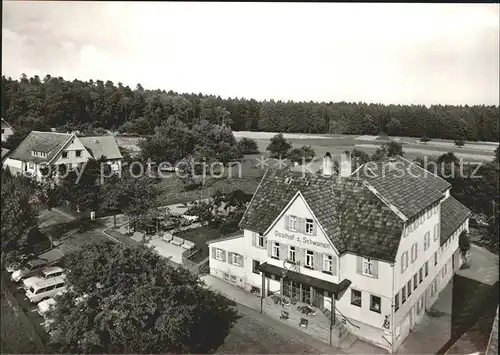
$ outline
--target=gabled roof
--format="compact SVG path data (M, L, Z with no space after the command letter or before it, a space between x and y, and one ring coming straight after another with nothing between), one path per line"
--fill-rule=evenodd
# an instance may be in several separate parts
M387 160L375 162L371 162L361 166L354 175L366 181L377 190L383 198L398 209L406 218L410 219L415 216L434 203L440 200L443 196L443 192L452 187L448 182L426 170L421 168L416 164L396 155L392 164Z
M5 158L6 158L10 151L8 149L2 148L1 151L1 157L2 163Z
M50 162L74 135L65 133L32 131L19 145L11 154L9 158L24 161L32 161L37 163L44 162ZM31 155L33 150L40 152L48 153L45 157Z
M1 128L10 128L12 129L11 125L2 118L1 119Z
M362 180L351 178L339 180L335 177L326 177L299 173L286 170L278 171L269 169L264 175L240 223L240 227L260 233L264 233L298 192L302 194L326 234L340 253L349 252L391 262L395 260L403 228L404 222L364 185Z
M457 200L451 196L450 196L441 203L440 208L440 223L441 227L440 234L440 244L443 245L452 235L465 221L472 213L468 208L463 205Z
M109 159L123 159L119 149L116 141L113 136L97 136L93 137L78 137L82 143L87 149L94 159L98 160L103 156Z
M489 355L498 354L498 315L499 311L497 306L496 316L494 320L490 337L488 345L486 351L486 355Z

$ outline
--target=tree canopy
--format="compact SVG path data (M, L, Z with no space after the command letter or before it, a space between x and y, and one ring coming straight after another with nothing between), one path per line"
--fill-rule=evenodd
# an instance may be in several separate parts
M154 134L156 127L173 116L190 128L195 123L205 120L213 124L227 126L234 130L310 133L367 134L377 135L385 133L392 136L403 136L437 138L457 140L479 140L498 141L499 133L498 118L500 114L498 106L486 106L482 105L468 106L434 105L428 107L421 105L390 105L347 102L303 102L266 100L262 101L243 98L223 98L212 95L157 90L145 90L139 83L135 89L107 80L71 81L47 75L42 79L38 76L30 77L23 75L18 80L2 76L2 116L18 130L29 126L33 129L44 130L53 127L61 131L74 130L86 131L89 127L119 130L124 133L144 135Z
M67 279L68 291L56 297L57 305L48 315L53 319L51 345L57 352L68 353L211 353L221 345L237 318L233 302L204 287L197 277L182 268L174 268L161 257L150 249L145 247L133 248L124 248L118 244L106 243L89 243L76 252L67 255L66 266L69 271Z

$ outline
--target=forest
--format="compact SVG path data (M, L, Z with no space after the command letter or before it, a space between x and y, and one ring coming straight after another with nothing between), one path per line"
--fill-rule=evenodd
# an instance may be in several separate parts
M14 127L22 131L56 129L60 131L71 131L94 132L98 129L106 129L134 135L151 135L160 124L173 116L189 127L204 120L214 124L229 125L232 130L309 133L404 136L476 141L498 141L499 131L499 106L463 106L435 105L428 107L421 105L392 105L339 102L302 102L265 100L261 101L244 98L222 98L218 96L190 93L180 94L172 91L160 90L146 90L139 84L133 89L120 83L97 81L66 80L61 77L28 77L24 74L18 79L2 76L2 117Z

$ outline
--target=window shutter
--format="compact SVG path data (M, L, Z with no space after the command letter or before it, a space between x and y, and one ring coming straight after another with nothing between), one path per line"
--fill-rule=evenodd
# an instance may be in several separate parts
M315 270L323 271L323 259L324 257L322 253L313 252L313 266Z
M440 238L440 224L438 221L437 227L437 231L438 239Z
M272 257L272 242L268 242L270 243L267 243L268 257Z
M279 258L280 260L284 260L288 258L288 247L282 243L280 243L279 248Z
M222 253L222 261L226 262L226 251L222 250L221 249Z
M362 275L363 273L363 258L359 256L357 256L357 261L356 259L357 265L357 273Z
M405 254L404 252L401 256L401 274L403 273L405 268L404 269L404 264Z
M258 234L254 232L252 232L252 245L254 248L257 244L256 240L258 236Z
M373 272L373 276L377 278L378 278L378 260L374 260L372 259L373 266L372 270Z
M306 219L304 218L300 218L298 219L299 221L299 232L303 234L305 234L305 229Z
M233 254L232 252L228 252L228 263L232 264L233 263L232 254Z
M287 215L285 215L285 229L288 230L289 230L289 216Z
M216 248L214 247L211 248L212 252L212 258L215 259L216 259Z
M418 258L418 244L416 244L415 253L415 260L419 259Z
M316 237L317 233L317 224L314 220L313 223L313 235L315 235Z
M244 267L244 256L242 255L240 255L240 260L239 265L240 267Z
M337 274L337 260L336 256L332 256L332 274L335 275Z
M305 249L300 248L296 248L296 262L300 264L301 265L305 265Z

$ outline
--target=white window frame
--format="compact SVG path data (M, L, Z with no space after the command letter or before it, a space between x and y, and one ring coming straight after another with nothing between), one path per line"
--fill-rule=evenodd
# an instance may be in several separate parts
M373 267L374 264L372 259L370 258L363 258L363 269L362 271L364 275L370 276L374 276Z
M416 243L414 243L411 248L411 263L413 263L417 260L418 256L418 244Z
M289 222L288 220L289 225L289 229L292 231L297 231L297 218L294 216L289 216Z
M333 256L331 255L324 254L323 257L323 271L329 272L332 273L333 271Z
M263 235L257 234L256 237L257 241L256 245L260 248L265 248L265 240ZM262 241L262 246L261 244Z
M75 153L75 157L81 157L82 155L82 150L76 150Z
M432 215L432 208L431 208L427 210L427 218L430 218Z
M280 257L279 254L280 245L279 242L273 242L272 251L272 256L276 258L278 258Z
M403 253L401 257L402 269L402 273L405 272L408 266L408 251L407 251Z
M434 241L437 241L438 239L439 234L438 232L438 228L439 224L437 222L434 226Z
M312 219L307 218L306 220L305 227L305 233L309 235L313 235L314 233L314 220Z
M294 246L289 246L288 249L288 259L291 261L295 262L296 260L296 247ZM293 254L293 258L292 256Z
M222 251L223 253L222 249L216 248L216 259L221 261L223 260L222 257Z
M370 295L370 310L376 313L381 313L382 303L382 297L374 295ZM376 309L376 308L372 306L377 303L373 302L374 298L378 298L379 300L378 305L378 309Z
M314 252L309 250L306 250L305 257L306 258L305 263L306 266L312 268L314 267Z
M240 264L239 260L240 262L241 255L237 254L238 253L233 253L232 256L232 264L237 266L241 265Z
M428 249L430 245L430 233L429 231L425 233L424 238L424 251Z

